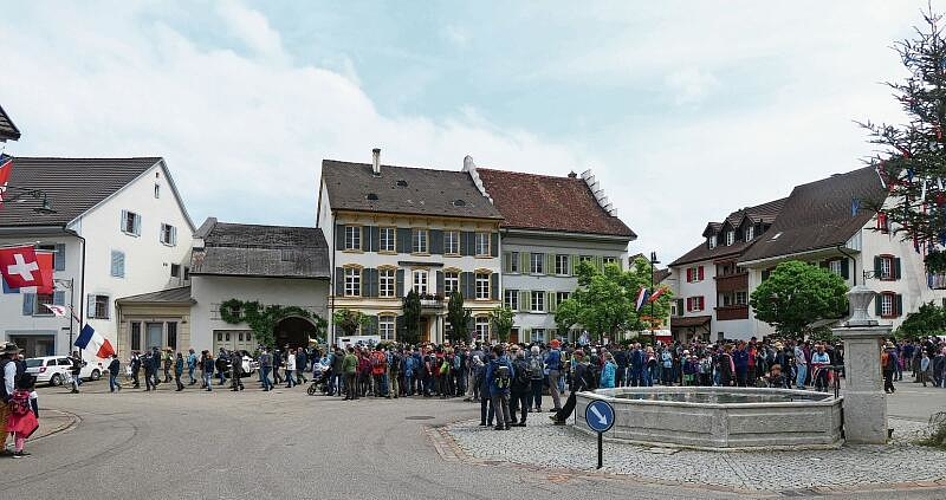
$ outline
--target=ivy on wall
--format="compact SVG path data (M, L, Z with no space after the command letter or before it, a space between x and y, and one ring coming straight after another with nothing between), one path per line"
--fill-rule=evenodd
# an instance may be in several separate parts
M272 305L264 306L257 301L243 301L234 298L221 303L219 309L220 316L223 321L232 324L247 323L255 334L260 344L273 347L275 342L274 329L278 322L288 317L300 317L312 320L316 326L316 337L323 338L328 322L320 316L298 306L290 306Z

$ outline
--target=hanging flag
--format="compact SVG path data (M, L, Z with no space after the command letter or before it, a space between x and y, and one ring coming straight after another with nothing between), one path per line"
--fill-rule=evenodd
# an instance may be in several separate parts
M53 293L53 253L43 252L37 253L33 246L19 246L21 247L0 248L0 274L11 293Z
M90 325L86 325L81 331L74 344L81 349L92 351L98 358L107 358L116 353L115 352L109 340L105 338L94 330Z
M7 184L13 168L13 159L11 156L0 153L0 207L2 207Z
M647 303L652 303L656 301L659 297L665 293L666 289L665 287L662 287L658 289L647 299Z
M649 295L648 289L643 286L639 292L638 297L636 301L636 311L640 311L646 302Z
M67 307L61 305L45 304L44 305L56 318L66 317L68 313Z

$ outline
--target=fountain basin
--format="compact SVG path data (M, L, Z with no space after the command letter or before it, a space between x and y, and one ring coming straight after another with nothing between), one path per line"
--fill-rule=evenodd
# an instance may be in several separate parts
M584 419L585 409L590 402L600 399L609 402L615 409L615 425L604 437L608 440L648 446L688 448L717 451L792 449L826 449L839 447L843 442L841 408L843 398L834 398L833 394L795 390L750 388L698 387L625 387L578 393L576 409L576 428L593 435Z

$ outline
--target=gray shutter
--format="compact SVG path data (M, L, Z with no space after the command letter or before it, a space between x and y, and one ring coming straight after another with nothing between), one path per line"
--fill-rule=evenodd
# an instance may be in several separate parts
M95 295L90 293L87 297L87 303L86 314L87 318L96 319L95 312Z
M500 235L497 231L497 233L491 233L491 241L490 246L491 244L490 255L493 257L499 257L499 241Z
M120 229L121 231L125 232L126 228L126 223L128 211L126 210L122 210L121 212Z
M175 226L171 226L171 245L176 247L177 243L177 229Z
M25 316L32 316L35 305L35 294L31 293L23 293L23 305L22 314Z
M344 292L344 270L340 267L336 267L335 272L335 296L343 296Z
M125 274L125 257L123 252L113 250L111 253L111 277L117 277L124 278Z
M379 297L379 273L378 269L364 269L367 276L368 289L367 291L368 297Z
M841 260L841 277L846 280L849 279L850 275L849 266L849 259L845 258Z
M491 299L495 300L499 300L499 273L493 273L490 278L491 290Z
M62 244L55 244L54 265L54 271L64 271L66 263L66 245Z
M893 271L894 279L898 280L901 279L901 260L900 258L897 258L893 259L893 267L894 267Z
M142 218L140 214L135 214L134 221L134 233L136 236L140 236L141 232Z
M443 271L436 271L436 293L446 296L444 288L445 288L445 279Z
M380 248L380 228L377 226L368 226L366 229L368 233L368 247L365 251L374 252L378 252Z
M103 318L101 319L110 319L111 305L111 301L109 297L105 302L105 314Z
M444 244L443 230L433 229L429 231L429 253L432 255L440 255L444 253Z
M396 241L396 245L398 253L411 253L412 249L411 233L411 229L407 228L397 228Z
M475 285L474 276L472 272L463 272L460 276L461 284L461 288L463 295L465 299L473 299L475 296Z
M345 233L344 226L340 224L336 224L335 229L335 250L344 250L345 238Z
M65 292L60 290L61 291L54 291L53 298L53 304L56 305L65 305Z
M396 293L398 298L403 298L405 295L404 285L405 275L405 271L402 269L398 269L396 272Z
M463 256L471 256L474 254L473 243L473 233L464 231L460 233L460 254Z

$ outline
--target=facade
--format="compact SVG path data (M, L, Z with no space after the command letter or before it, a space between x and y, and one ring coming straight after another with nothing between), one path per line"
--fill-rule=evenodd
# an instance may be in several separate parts
M316 226L321 228L332 247L329 257L333 274L329 314L331 342L342 333L334 326L333 312L342 309L355 310L367 315L370 321L359 334L380 336L382 340L395 340L398 336L403 297L413 288L421 295L422 311L421 340L440 343L447 339L446 298L454 291L462 292L465 307L473 312L472 332L482 340L490 337L489 312L501 303L501 270L499 226L502 216L479 190L467 172L380 165L380 150L375 150L372 164L323 160Z
M622 266L627 259L627 245L637 237L619 218L589 169L580 176L572 172L568 177L560 177L477 168L470 157L466 157L463 169L504 217L501 224L503 303L515 312L512 340L524 342L547 342L554 338L576 340L580 332L559 332L554 318L557 304L567 299L578 286L575 270L579 262L588 261L600 268L607 264Z
M127 297L116 300L116 313L119 319L117 341L115 348L121 359L128 359L132 351L144 351L156 347L160 349L170 347L176 351L184 351L193 345L191 341L191 311L194 301L191 297L191 286L185 286Z
M76 314L117 346L118 323L114 302L117 298L187 285L193 225L184 207L165 162L160 158L129 158L97 159L16 157L9 185L43 191L45 199L23 198L21 202L5 204L0 213L0 245L34 244L54 253L56 291L52 295L13 294L0 296L0 313L5 319L2 336L19 344L29 356L67 354L80 326L70 318L55 318L43 305L52 303L71 306Z
M749 271L738 265L739 258L762 238L769 230L785 203L785 198L752 207L748 207L731 213L721 222L709 222L703 233L703 242L669 265L673 279L675 299L671 321L671 330L676 340L687 341L694 338L714 341L721 338L750 338L754 329L749 310L748 299L750 292Z

